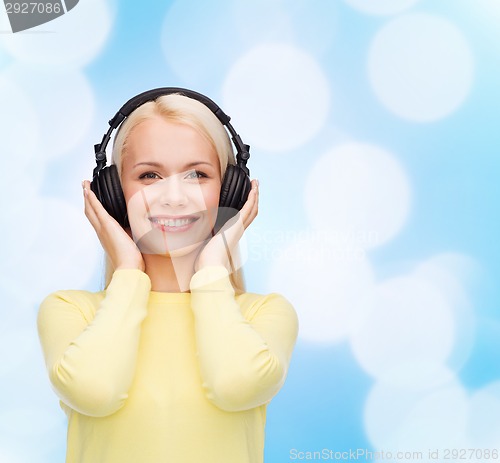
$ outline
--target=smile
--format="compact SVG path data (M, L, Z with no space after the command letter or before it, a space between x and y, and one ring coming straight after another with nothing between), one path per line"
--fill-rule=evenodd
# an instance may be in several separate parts
M184 231L190 228L193 223L199 219L199 217L193 217L195 216L187 217L175 217L177 218L155 216L153 217L149 217L150 222L152 223L153 227L161 229L163 231Z

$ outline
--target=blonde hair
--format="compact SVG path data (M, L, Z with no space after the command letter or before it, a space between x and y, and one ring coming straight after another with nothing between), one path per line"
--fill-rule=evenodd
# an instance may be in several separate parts
M218 156L219 160L221 179L223 179L228 164L235 165L236 161L228 134L224 127L211 110L202 103L198 101L180 94L162 95L155 100L145 103L132 112L119 128L114 140L111 162L116 165L118 173L121 180L123 156L126 156L127 140L129 134L133 127L137 126L140 122L162 116L166 120L187 125L195 129L211 144ZM242 266L238 268L230 273L230 280L237 295L246 291ZM109 285L114 269L110 259L106 254L105 270L105 289ZM237 261L241 261L239 247L236 251Z

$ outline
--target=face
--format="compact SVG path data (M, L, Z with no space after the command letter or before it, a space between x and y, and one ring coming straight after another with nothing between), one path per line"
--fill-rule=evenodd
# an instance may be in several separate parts
M139 122L129 133L122 162L122 185L134 240L143 254L159 254L174 257L188 254L199 248L203 241L210 237L216 220L221 184L219 159L213 147L199 132L187 125L169 121L160 117Z

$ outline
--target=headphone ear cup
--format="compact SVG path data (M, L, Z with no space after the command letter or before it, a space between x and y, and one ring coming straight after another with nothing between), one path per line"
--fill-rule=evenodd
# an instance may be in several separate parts
M233 175L233 166L228 164L221 187L219 203L219 207L229 207L228 197L230 192Z
M222 207L233 208L240 211L247 199L251 188L251 182L247 174L238 165L228 165L221 188L219 206Z
M238 165L228 165L225 174L224 179L222 183L219 202L219 208L216 225L213 230L216 232L229 220L236 215L239 210L241 210L247 200L251 187L251 182L247 174Z
M91 188L107 212L124 228L129 227L126 203L117 170L115 165L111 163L111 165L100 170L91 183Z
M234 200L236 203L235 207L240 211L248 199L249 194L251 190L251 181L249 177L244 170L237 166L238 176L238 181L235 188L235 193Z

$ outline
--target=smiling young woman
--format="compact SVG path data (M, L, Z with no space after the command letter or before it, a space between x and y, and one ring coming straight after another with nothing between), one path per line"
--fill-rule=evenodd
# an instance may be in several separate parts
M261 463L263 459L266 407L285 381L298 329L297 317L291 304L280 294L259 295L245 290L240 267L233 265L240 238L258 213L258 182L254 179L248 199L235 218L215 234L214 227L218 216L221 183L228 165L235 163L230 141L222 124L204 104L182 95L172 94L141 104L121 125L114 142L113 154L127 206L130 228L125 229L109 215L91 189L88 181L84 182L85 212L108 257L108 280L104 291L59 291L47 297L40 306L38 328L49 376L68 418L67 463Z

